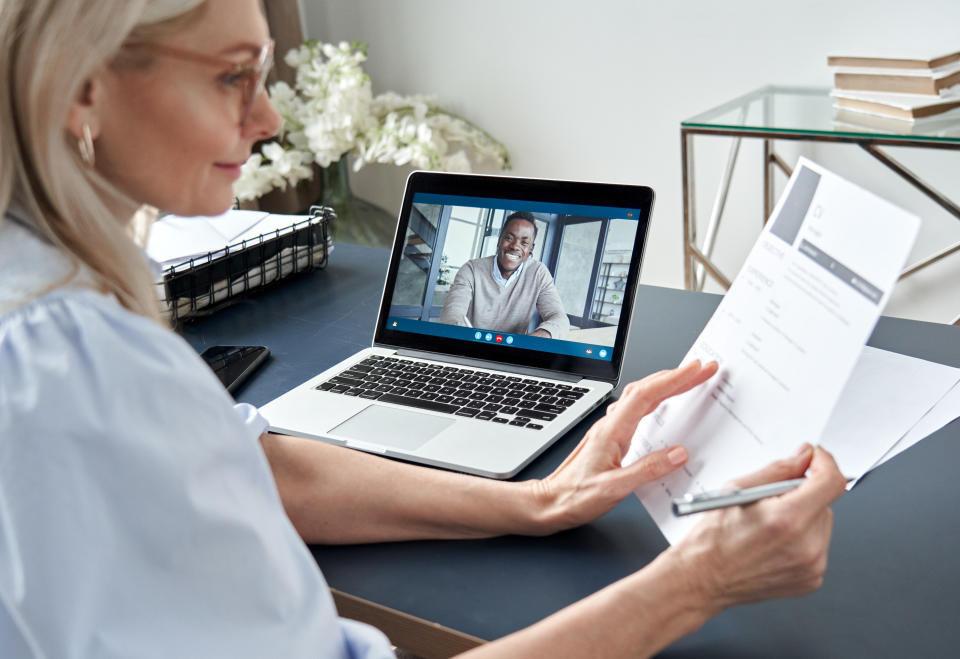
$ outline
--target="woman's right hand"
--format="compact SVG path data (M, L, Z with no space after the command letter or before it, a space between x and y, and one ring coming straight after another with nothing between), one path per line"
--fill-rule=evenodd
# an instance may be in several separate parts
M470 656L503 657L530 656L572 657L593 656L618 657L654 655L673 641L696 630L709 618L731 605L765 599L805 594L819 587L825 571L832 519L828 505L844 491L845 480L828 452L805 445L796 456L775 463L734 483L742 488L807 475L804 483L793 491L744 506L703 513L703 521L684 539L641 570L523 630L473 650Z
M751 487L767 483L801 477L806 473L806 481L795 490L750 504L705 513L703 519L685 539L670 550L681 563L691 588L699 592L708 608L716 613L732 605L780 597L798 596L814 591L821 585L826 568L833 516L828 506L844 492L846 483L832 456L825 450L804 445L794 457L775 462L761 470L734 482L735 487Z

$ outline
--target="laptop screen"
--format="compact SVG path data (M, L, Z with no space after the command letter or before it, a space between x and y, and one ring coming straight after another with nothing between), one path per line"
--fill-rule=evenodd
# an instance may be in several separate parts
M646 187L415 172L408 182L377 332L377 342L477 359L561 371L589 377L616 379L619 372L653 194Z

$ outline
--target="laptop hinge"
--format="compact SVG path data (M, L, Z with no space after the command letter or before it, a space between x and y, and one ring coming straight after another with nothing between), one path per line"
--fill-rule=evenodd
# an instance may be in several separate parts
M435 353L406 349L397 349L395 353L401 356L448 362L469 367L491 369L534 377L548 378L565 382L578 382L585 379L581 376L573 375L545 369L510 365L496 362L445 355L439 355Z

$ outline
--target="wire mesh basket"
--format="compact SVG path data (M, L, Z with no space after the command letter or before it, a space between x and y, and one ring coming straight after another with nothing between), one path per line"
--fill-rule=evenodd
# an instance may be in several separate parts
M274 284L293 275L324 268L332 247L329 229L330 222L335 219L335 212L329 207L311 206L309 217L283 228L262 234L164 269L162 281L158 282L163 310L173 325L189 317L212 313L240 299L248 293Z

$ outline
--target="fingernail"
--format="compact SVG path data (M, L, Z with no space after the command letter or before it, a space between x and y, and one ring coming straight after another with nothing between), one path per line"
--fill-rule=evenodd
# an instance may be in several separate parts
M672 465L678 466L684 463L688 457L688 453L685 448L677 446L670 449L667 454L668 459Z
M804 442L799 448L795 454L794 457L798 459L802 457L806 457L813 448L811 444Z

